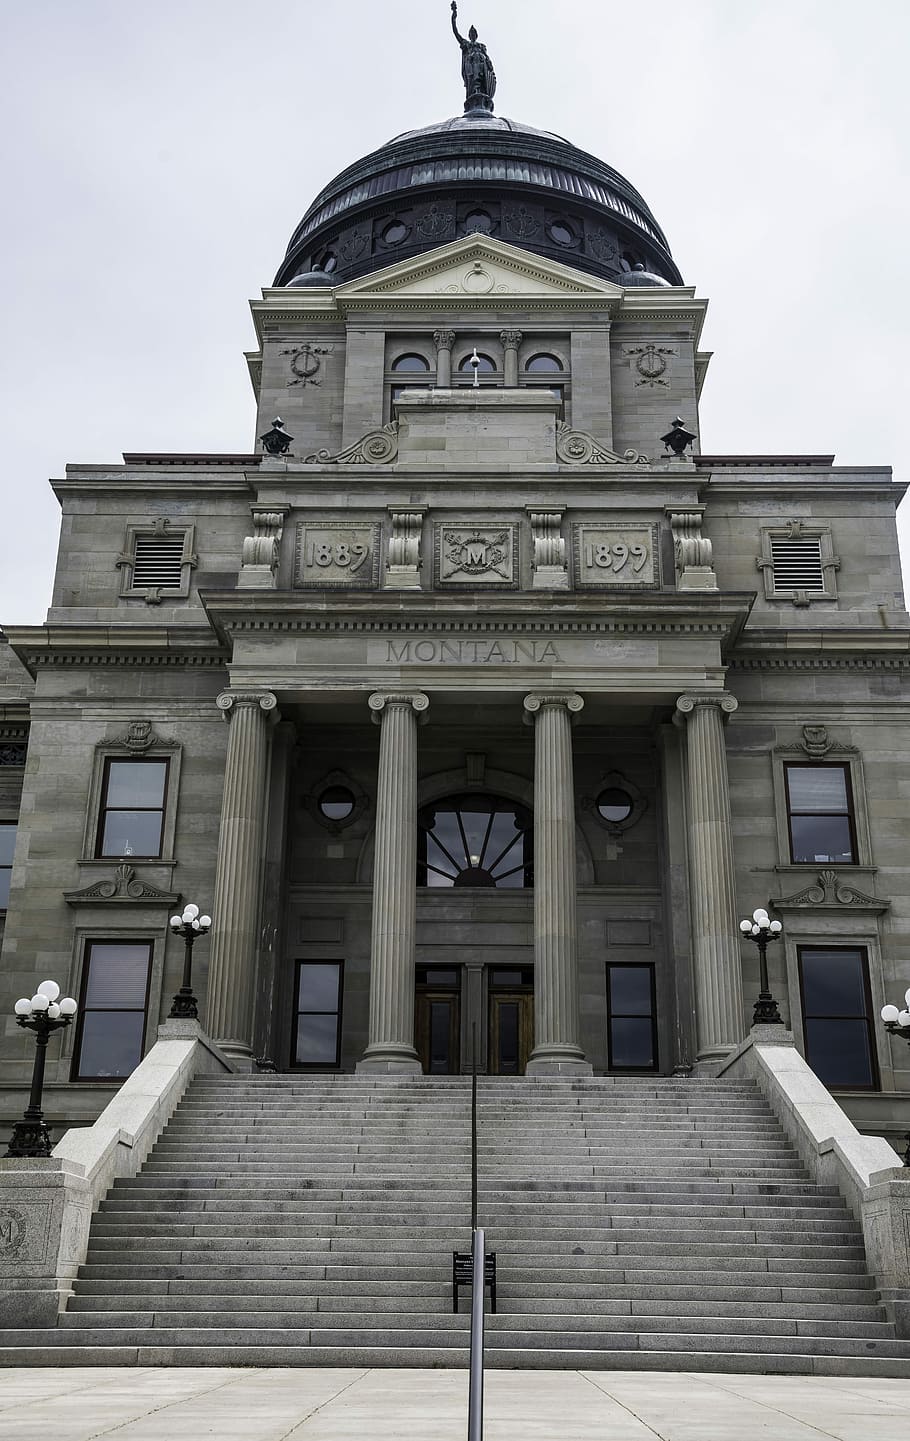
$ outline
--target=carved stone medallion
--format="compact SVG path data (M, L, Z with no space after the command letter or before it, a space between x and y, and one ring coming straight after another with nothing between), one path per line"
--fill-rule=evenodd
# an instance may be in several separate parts
M374 588L379 582L380 525L375 523L331 522L323 525L299 524L297 528L295 578L295 586L299 588Z
M479 525L465 524L440 524L436 526L436 582L439 586L458 588L483 587L513 587L516 581L516 562L515 525Z
M287 383L288 387L299 385L305 387L309 385L318 386L322 382L317 378L322 366L322 357L331 354L332 346L314 346L308 342L303 345L283 350L282 355L289 356L292 376Z
M576 585L583 588L654 588L659 585L658 532L656 525L610 522L597 525L575 525L574 530L575 578Z

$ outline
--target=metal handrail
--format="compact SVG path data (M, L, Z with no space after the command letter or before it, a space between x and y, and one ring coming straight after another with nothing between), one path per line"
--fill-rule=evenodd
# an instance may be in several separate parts
M473 1268L470 1349L468 1427L468 1441L482 1441L483 1431L484 1333L484 1314L486 1267L484 1231L477 1226L477 1191L478 1187L477 1146L477 1027L475 1021L472 1025L472 1093L471 1112L472 1134L472 1174L471 1197L472 1251Z

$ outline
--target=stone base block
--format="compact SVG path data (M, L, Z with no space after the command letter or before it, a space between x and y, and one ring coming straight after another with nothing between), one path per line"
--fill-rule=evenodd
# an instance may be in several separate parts
M539 1058L529 1060L525 1072L526 1076L545 1075L593 1075L593 1065L584 1059Z
M423 1074L423 1069L419 1059L369 1057L365 1057L356 1064L355 1073L362 1074L414 1075L419 1076Z

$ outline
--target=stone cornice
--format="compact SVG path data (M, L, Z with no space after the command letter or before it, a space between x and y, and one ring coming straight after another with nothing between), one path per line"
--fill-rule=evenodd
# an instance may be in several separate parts
M187 666L224 667L227 654L208 626L82 625L67 626L56 624L51 626L9 627L6 633L17 656L33 676L41 666Z
M790 629L750 627L743 631L729 659L732 670L847 668L865 670L910 667L910 629L893 630L853 627Z

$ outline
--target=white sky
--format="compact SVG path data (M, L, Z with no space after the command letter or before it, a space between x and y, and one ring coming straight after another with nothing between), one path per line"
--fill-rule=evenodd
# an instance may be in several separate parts
M6 333L0 387L4 409L0 554L0 620L40 622L49 601L58 523L57 504L45 481L68 462L117 462L122 451L247 451L253 444L253 403L242 352L254 344L246 301L274 276L293 228L317 191L343 167L399 132L461 112L463 95L447 0L150 0L0 0L0 156L7 206L0 239ZM839 464L894 464L896 479L907 481L908 201L910 6L905 0L583 0L460 0L461 29L475 22L498 71L497 112L561 134L614 165L641 191L665 230L685 280L712 300L704 344L715 353L701 412L702 448L711 453L836 453ZM910 501L902 531L910 560Z

